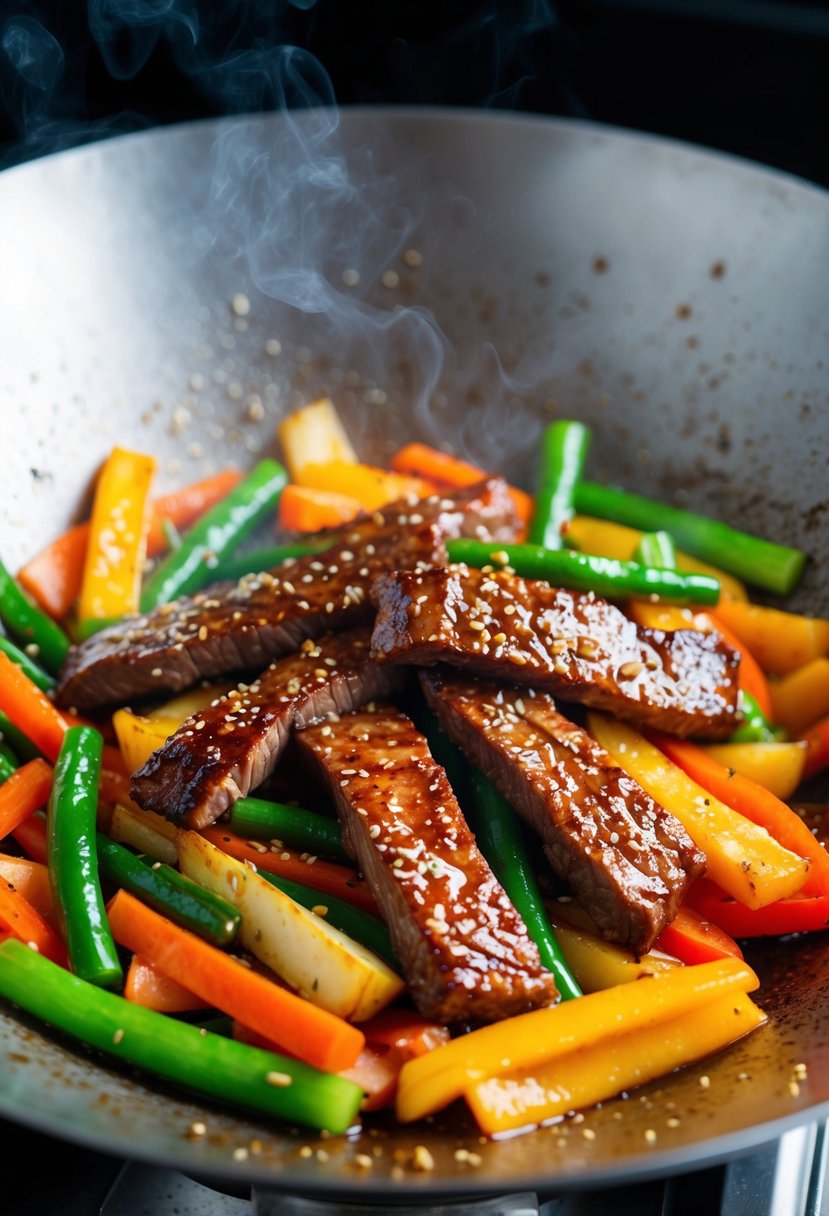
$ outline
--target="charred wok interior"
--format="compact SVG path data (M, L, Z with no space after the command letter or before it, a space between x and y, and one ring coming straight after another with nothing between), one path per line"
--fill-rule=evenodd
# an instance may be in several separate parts
M631 462L625 466L627 485L638 486L637 473L642 473L643 483L649 491L655 489L655 483L664 472L665 485L669 486L676 483L672 479L685 479L688 486L691 501L702 507L706 505L702 500L698 481L694 480L697 475L694 465L699 447L691 434L690 446L694 449L693 453L676 451L676 462L671 465L672 448L666 449L660 438L658 425L654 427L654 412L657 408L657 398L661 399L665 394L661 388L654 389L653 410L643 399L653 384L646 373L620 384L609 384L607 365L600 360L593 363L593 371L589 372L587 361L588 354L593 357L592 342L587 344L591 346L590 352L579 347L578 334L564 332L557 347L560 351L566 348L568 340L575 336L576 341L572 342L571 348L573 352L573 367L562 369L564 373L563 379L566 383L566 378L584 356L585 361L584 382L584 391L576 391L575 398L584 404L587 414L597 418L594 399L598 390L608 384L608 396L614 396L615 405L604 417L600 411L598 418L610 419L604 450L605 457L611 451L615 457L614 444L619 450L624 446L618 426L627 419L628 428L627 435L632 441L628 453ZM708 308L692 294L699 288L700 278L695 278L687 272L695 268L684 264L678 268L674 267L670 275L670 299L660 299L657 306L649 316L651 328L648 332L650 339L657 325L653 318L657 316L664 316L671 324L665 327L678 331L669 338L673 344L670 349L674 352L674 362L671 366L672 388L668 394L673 398L691 401L690 395L693 385L684 382L677 384L675 380L676 368L676 352L685 342L686 337L694 339L694 343L701 343L703 347L709 346L704 356L691 354L687 356L688 360L711 360L715 368L710 374L712 379L719 374L719 355L731 352L727 348L731 341L730 336L727 340L725 335L731 333L728 323L722 321L722 310L717 307L713 299L707 301ZM805 459L797 465L803 472L803 476L793 489L791 499L781 489L780 496L786 503L793 502L802 503L804 511L800 517L797 512L784 505L783 510L789 510L789 516L785 519L778 515L779 505L775 509L775 514L763 513L762 503L759 508L761 515L755 518L752 511L746 511L746 499L739 499L739 491L732 495L728 489L724 489L725 483L722 478L722 472L715 456L714 462L717 466L717 470L709 483L712 488L711 513L719 513L719 508L725 503L723 516L742 522L748 527L756 526L758 531L768 530L768 534L784 539L789 536L789 524L798 534L798 539L807 540L806 523L806 509L809 505L809 461ZM579 256L582 257L589 277L591 265L600 258L604 267L610 265L611 273L606 273L594 284L592 279L588 277L588 282L591 287L595 286L596 290L585 291L585 297L591 296L595 307L601 312L604 306L602 302L602 293L606 288L615 301L611 313L612 318L623 326L629 323L624 320L624 305L627 300L636 299L638 308L638 298L635 291L631 292L628 285L618 286L614 277L620 270L624 276L626 259L616 248L608 249L607 233L602 231L598 233L593 229L585 245L578 244ZM727 289L733 292L732 299L736 299L738 294L743 302L738 309L735 304L735 314L746 307L745 301L752 298L759 299L759 293L748 285L742 272L745 264L744 251L741 246L727 250L709 248L710 241L695 241L691 223L687 245L694 247L695 266L706 283L707 267L717 264L727 266L725 276ZM107 704L116 705L125 701L134 706L137 713L142 712L142 705L147 704L149 713L159 695L166 695L184 686L184 684L171 683L164 688L160 688L155 682L147 680L142 684L131 686ZM255 683L264 673L271 661L282 661L264 646L257 650L243 653L237 649L237 657L240 665L233 670L242 677L242 682ZM734 422L734 413L724 406L730 390L725 377L722 383L726 388L722 392L711 388L712 398L716 398L711 417L717 416L718 421L709 427L707 423L700 421L700 427L706 431L723 424ZM55 507L47 525L44 514L40 535L45 540L50 535L54 535L68 515L70 510L75 504L63 498L60 507ZM820 1099L821 1094L819 1086L807 1093L804 1085L802 1097L796 1102L790 1095L783 1102L776 1100L763 1109L773 1111L775 1117L781 1114L785 1115L788 1109L802 1109L810 1099L809 1094L814 1093ZM783 1026L787 1016L786 1009L792 1010L795 1002L786 1002L781 995L786 984L784 977L779 994L777 989L773 988L767 997L768 1007ZM696 1127L696 1137L704 1136L708 1134L704 1119L695 1121L695 1108L692 1100L687 1106L687 1111L690 1115L689 1119L683 1119L681 1128L674 1130L668 1138L673 1145L672 1137L676 1137L677 1143L686 1133L685 1128ZM582 716L575 702L567 699L557 688L553 695L556 699L556 712L560 713L567 721L572 721L574 726L582 721ZM622 340L630 356L623 371L627 372L627 363L636 363L635 372L639 372L639 355L641 354L643 363L655 358L658 363L660 357L651 344L646 351L647 342L642 348L641 352L632 350L629 335L625 334ZM748 386L743 382L740 392L740 399L745 401L746 395L753 396L767 391L767 400L777 396L778 386L775 379L776 373L773 368L769 370L770 382L763 385L761 393L759 385ZM718 316L717 327L722 323L723 345L718 354L712 356L710 352L710 320ZM803 432L796 432L801 438L796 438L795 427L781 435L780 450L786 449L789 442L795 446L808 447L808 437L804 437ZM385 664L387 670L403 671L408 677L407 682L410 696L417 670L417 664ZM443 667L430 664L430 670L426 678L436 678L450 683L458 678L457 671L448 670ZM754 1102L751 1111L741 1108L743 1112L736 1115L737 1122L730 1125L752 1127L757 1121L757 1103ZM645 461L644 452L638 470L634 460L634 451L638 452L636 443L645 441L649 444L653 461L649 469ZM752 468L756 472L752 463L753 455L747 451L747 466L740 474L740 484L747 486L759 484L753 480ZM691 302L682 312L683 317L693 316L693 322L689 325L681 325L674 319L680 317L676 310L684 301L673 296L688 296ZM516 1154L512 1153L509 1145L498 1145L499 1160L516 1162ZM302 638L297 636L291 649L284 651L282 657L290 661L293 655L302 653L299 648ZM623 1153L635 1153L641 1149L641 1135L636 1143L632 1137L627 1141ZM459 449L466 454L476 456L475 444L470 442L468 433ZM484 448L488 442L491 454L492 447L498 447L499 441L504 436L503 432L490 435L487 441L482 437ZM265 341L269 342L278 330L276 326L272 326L273 335L271 331L256 334L256 341L263 345ZM372 628L372 613L367 613L361 626L355 618L350 627ZM628 399L632 401L635 396L641 405L641 413L631 409L628 416L627 408L623 403ZM479 675L489 683L504 678L490 671L481 671ZM687 1095L692 1092L693 1077L683 1091L681 1078L677 1078L675 1083L679 1091ZM251 762L251 779L255 782L261 770L257 766L261 760L257 759ZM685 186L692 194L696 188L693 173L685 176ZM600 196L601 191L595 193L579 188L576 192L581 199ZM545 1138L544 1163L540 1168L544 1170L549 1169L547 1145L552 1142L552 1137ZM755 327L750 341L763 343L761 324L759 328ZM806 999L801 1002L803 1009L809 1008L815 1014L815 1005L807 991ZM601 334L596 339L596 351L609 351L609 347L603 340ZM320 635L311 636L309 640L315 647L323 641L323 634L330 632L326 627ZM804 598L799 602L806 609L810 601L808 597L809 587L814 587L814 580L804 590ZM700 289L703 296L720 289L721 274L714 286L707 289ZM203 671L188 672L187 680L192 678L198 683L203 677ZM99 693L93 692L88 713L94 717L97 713L94 699ZM65 703L67 707L74 706L81 707L79 698L67 697ZM526 285L532 285L535 268L534 263L526 276ZM151 659L150 673L157 666L167 666L166 654L160 664ZM28 539L25 545L20 541L20 554L30 551L31 543ZM130 433L129 438L137 447L140 443L140 432L136 434ZM670 427L672 443L678 433L673 418ZM555 207L545 206L545 215L562 212ZM618 1142L618 1137L614 1139L612 1126L608 1124L608 1141ZM668 241L661 250L664 258L666 248L676 248L676 242ZM526 316L531 317L533 300L527 299ZM219 289L223 298L231 296L224 283ZM246 340L240 330L235 339L243 347ZM528 689L525 688L523 695L519 692L519 699L526 701L530 699ZM653 275L651 266L646 275L649 282L660 277ZM400 695L396 693L381 693L382 697L391 697L396 701ZM513 1172L512 1178L520 1178L526 1176L520 1169ZM798 313L792 321L793 326L798 327L802 319ZM451 1161L451 1148L447 1162L450 1174L455 1169ZM811 969L811 976L819 976L820 969L818 965ZM302 731L297 731L294 742L299 747ZM636 326L640 328L643 324L642 313L637 316ZM325 722L308 729L315 731L324 729ZM786 965L776 973L779 977L788 973ZM764 446L769 436L759 436L760 446ZM727 1099L724 1103L718 1100L718 1109L725 1109L728 1105ZM703 457L702 477L707 476L707 466ZM507 453L508 460L515 457L515 447ZM580 328L586 332L590 327L583 324L583 316L580 320ZM816 950L817 946L814 939L805 945ZM797 942L789 944L788 949L793 951L799 947ZM539 1159L530 1165L530 1170L539 1168ZM254 299L253 320L256 319L257 301ZM774 339L770 336L768 345L771 350L775 344ZM500 335L495 342L495 346L501 350ZM604 1127L600 1112L596 1117L600 1125ZM25 480L25 492L28 492L29 481L28 476ZM682 382L684 367L679 369L679 378ZM17 482L12 488L13 495L18 493ZM661 1139L663 1133L663 1127L659 1123L658 1130ZM184 381L192 369L188 367L184 373ZM485 467L496 467L496 462L490 461ZM417 1135L421 1137L427 1135L425 1131L418 1130ZM792 365L797 365L798 357L793 355ZM741 357L741 352L737 350L736 357L739 364ZM495 1161L495 1157L484 1156L486 1161ZM568 328L567 318L563 317L564 329ZM687 434L683 436L683 443L690 442ZM744 1070L756 1073L761 1069L754 1068ZM238 288L238 284L230 284L231 291ZM492 1186L492 1174L485 1185ZM662 463L667 451L669 459L666 463ZM654 1116L648 1116L648 1127L653 1120ZM532 197L533 191L526 191L526 197ZM691 731L690 738L703 738L696 735ZM654 216L650 214L648 223L654 222ZM648 329L648 317L644 321L644 328ZM721 463L730 467L728 460L724 459ZM467 679L468 673L461 673L462 679ZM97 687L99 692L105 687L103 683ZM715 1078L714 1088L717 1088L716 1081L718 1074L712 1074ZM514 686L509 695L516 696ZM668 728L668 721L663 721L662 726ZM560 305L565 308L566 302L563 298ZM121 241L122 248L126 248L127 242ZM797 274L798 281L802 281L803 275ZM514 679L510 676L509 684L514 685ZM594 1152L593 1145L588 1145L589 1151ZM709 234L713 229L710 225L706 230ZM377 661L376 665L379 669L383 664ZM745 208L738 208L744 216ZM765 242L765 248L769 250L770 244ZM693 349L689 341L687 351ZM808 418L804 424L808 432ZM724 243L718 240L713 243L718 245ZM15 394L22 399L26 394ZM701 420L703 415L698 413L696 417ZM605 458L605 471L609 464ZM311 1180L309 1184L313 1187L316 1183ZM520 249L517 260L521 262ZM674 1092L673 1082L669 1092ZM127 194L131 188L127 182ZM281 338L287 342L283 334L279 334ZM784 1065L785 1076L789 1074ZM540 841L538 858L540 862ZM749 1048L749 1054L756 1049ZM582 288L584 284L578 284L578 288ZM463 326L459 328L463 336ZM571 378L571 383L579 383ZM618 402L623 402L620 410ZM640 1130L645 1124L640 1122ZM721 1126L729 1126L726 1121ZM527 228L531 229L532 225L528 223ZM617 411L620 420L617 424ZM492 776L497 775L493 768ZM540 246L536 240L536 249ZM547 317L543 322L547 326ZM747 371L743 363L743 372ZM510 212L514 211L511 203ZM524 287L519 290L519 297ZM577 308L582 309L580 302ZM629 1103L628 1112L632 1109ZM449 437L448 430L444 434ZM103 442L99 449L103 450ZM155 681L159 677L151 677ZM49 277L45 275L44 282ZM703 377L703 371L698 374ZM741 377L735 376L735 381ZM693 860L688 856L688 862ZM444 1158L439 1158L442 1164ZM723 259L722 254L728 255ZM595 379L590 380L591 374ZM253 784L252 789L258 788ZM409 573L403 569L402 573ZM339 620L336 627L340 627ZM519 369L525 372L526 368ZM452 144L451 137L448 142ZM534 252L533 259L537 256ZM510 467L515 468L515 463Z

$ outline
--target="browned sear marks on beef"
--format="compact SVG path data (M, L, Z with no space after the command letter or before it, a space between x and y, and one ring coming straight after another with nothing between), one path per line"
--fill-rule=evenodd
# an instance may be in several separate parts
M306 726L332 715L346 713L375 698L389 696L403 687L406 671L376 664L369 659L370 626L303 642L299 652L277 660L250 685L241 685L190 718L160 747L132 777L131 796L141 807L158 813L179 824L198 829L216 821L239 798L261 785L272 773L294 727Z
M739 655L718 636L691 630L667 632L639 627L616 606L590 593L571 592L500 571L491 573L457 565L420 571L388 573L376 579L370 594L378 609L371 649L377 660L424 665L441 662L466 668L482 676L546 689L562 698L604 710L632 722L658 728L681 737L727 738L737 722L737 675Z
M378 706L297 733L299 748L315 761L333 796L344 831L344 842L371 887L389 930L415 1003L424 1015L449 1022L489 1022L551 1003L558 998L553 976L540 965L537 948L527 934L526 926L492 872L463 817L445 773L430 754L426 741L406 716L391 707Z
M500 792L539 834L552 869L563 880L609 940L620 942L638 954L647 953L664 927L673 919L691 880L703 872L706 861L681 824L611 760L603 748L582 729L559 714L550 695L482 682L446 673L421 672L422 689L445 731L492 780Z

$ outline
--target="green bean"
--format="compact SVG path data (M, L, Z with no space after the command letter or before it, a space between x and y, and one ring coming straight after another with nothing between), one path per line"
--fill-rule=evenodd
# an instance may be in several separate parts
M0 560L0 617L9 631L21 644L37 647L38 656L50 672L59 672L70 647L70 639L58 625L40 609L9 572Z
M158 912L219 947L225 947L235 938L242 917L232 904L200 886L170 866L152 859L145 861L125 847L99 832L97 836L97 851L101 873L116 885L129 891Z
M677 546L692 555L759 587L784 595L793 591L800 579L806 562L806 554L798 549L781 545L735 529L717 520L619 490L581 481L575 492L575 506L579 513L609 520L646 531L665 529L671 534Z
M479 769L471 774L472 798L467 806L467 817L481 850L499 881L524 921L530 937L536 944L542 964L553 973L562 1001L581 996L582 992L567 964L549 920L520 822L511 807Z
M279 839L288 846L328 857L345 863L349 860L342 846L341 830L337 821L318 813L280 803L246 797L238 800L231 809L230 828L241 836L258 839Z
M148 612L169 601L193 591L210 578L208 562L213 561L220 563L245 539L266 516L272 513L287 482L287 473L277 461L267 459L261 461L225 498L207 511L183 537L181 545L167 555L147 581L142 591L140 604L142 612Z
M361 1087L335 1074L325 1073L294 1059L250 1046L218 1034L202 1033L199 1027L134 1004L118 995L101 990L43 958L11 937L0 946L0 995L60 1031L111 1056L236 1107L340 1135L355 1123L363 1093Z
M754 697L744 689L739 689L739 711L742 719L741 724L729 738L728 742L776 742L785 739L787 733L782 728L773 726L768 720Z
M11 758L15 761L25 762L41 755L39 750L22 730L13 723L4 712L0 711L0 746L11 753Z
M635 555L635 560L643 565L659 569L675 570L677 568L676 549L672 536L664 530L654 532L643 533L640 538Z
M466 563L471 566L508 565L516 574L533 579L544 580L555 586L594 592L606 598L653 597L672 603L714 605L719 601L720 585L717 579L701 574L682 574L669 570L660 570L638 564L566 550L554 551L530 544L501 545L462 538L447 541L450 561Z
M124 978L121 963L109 926L99 880L95 829L103 739L98 731L88 725L67 728L55 766L53 784L47 815L47 849L49 873L55 902L60 918L72 970L78 976L98 986L118 987Z
M12 662L16 664L41 691L48 693L55 687L56 683L53 677L23 651L11 642L7 637L0 635L0 652L4 653Z
M546 426L541 439L541 455L534 509L528 532L528 541L555 551L563 547L561 527L574 513L574 491L582 475L591 436L589 429L581 421L561 420Z

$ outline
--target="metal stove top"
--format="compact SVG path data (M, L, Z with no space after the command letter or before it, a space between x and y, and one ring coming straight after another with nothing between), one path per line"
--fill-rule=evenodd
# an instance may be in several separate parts
M385 1207L335 1203L256 1188L248 1195L228 1195L180 1173L98 1154L0 1120L5 1162L27 1160L26 1170L4 1172L2 1216L343 1216L375 1216L388 1212L398 1216L829 1216L829 1124L806 1124L748 1155L716 1167L624 1187L548 1194L522 1193L458 1203Z

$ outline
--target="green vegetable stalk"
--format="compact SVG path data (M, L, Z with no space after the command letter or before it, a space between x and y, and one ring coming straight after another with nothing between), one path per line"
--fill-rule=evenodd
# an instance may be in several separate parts
M342 845L341 830L337 821L318 813L284 804L246 797L237 800L231 811L230 826L233 831L247 838L281 840L288 846L340 861L344 863L349 861Z
M562 420L546 426L541 439L541 455L534 509L528 532L528 542L555 551L564 547L560 527L574 514L574 498L575 488L582 476L591 436L588 428L578 421Z
M44 666L52 673L58 673L70 648L70 639L56 623L40 609L9 572L0 560L0 616L8 631L23 645L37 647L37 653Z

